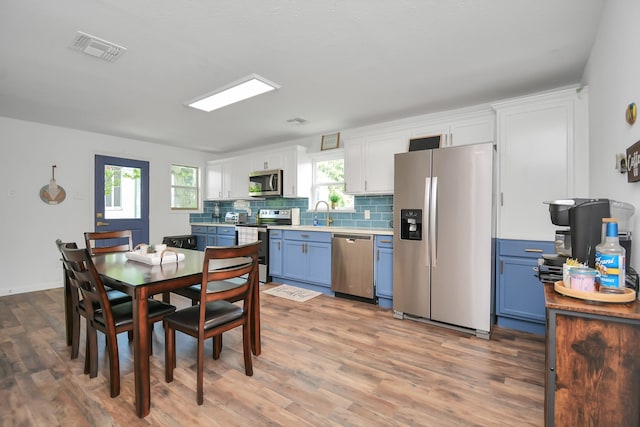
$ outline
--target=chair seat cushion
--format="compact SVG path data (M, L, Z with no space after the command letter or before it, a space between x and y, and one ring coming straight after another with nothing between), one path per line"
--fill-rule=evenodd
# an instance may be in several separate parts
M220 325L224 324L242 317L244 312L243 308L239 306L226 301L214 301L206 304L205 330L211 329ZM187 329L197 331L198 329L199 314L200 306L194 306L177 311L170 315L166 316L164 320L168 322L178 329Z
M133 322L133 314L132 301L122 303L112 306L112 310L115 326L119 327ZM154 317L166 315L172 313L176 310L175 306L159 301L152 299L148 299L148 307L149 317ZM102 311L100 311L95 314L95 321L103 325L105 324Z

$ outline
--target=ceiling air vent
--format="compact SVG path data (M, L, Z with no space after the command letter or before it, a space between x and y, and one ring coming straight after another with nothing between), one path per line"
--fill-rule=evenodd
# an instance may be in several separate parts
M104 60L108 62L113 62L119 58L126 50L126 48L88 34L78 31L72 46L73 49L80 51L84 53Z

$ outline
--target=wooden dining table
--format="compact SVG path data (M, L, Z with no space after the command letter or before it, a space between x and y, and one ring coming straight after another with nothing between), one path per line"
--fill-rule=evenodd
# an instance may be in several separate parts
M124 292L132 297L133 309L134 372L135 394L135 407L137 415L142 418L149 414L151 398L150 393L150 366L149 362L150 352L149 340L151 329L148 323L148 298L154 295L169 292L192 285L201 283L204 257L204 252L194 250L175 248L175 251L185 255L184 260L160 265L151 265L127 259L125 253L118 253L98 255L93 258L96 268L106 285ZM252 351L257 357L261 352L259 298L259 287L257 271L254 275L253 315L250 320L251 342ZM210 270L226 268L235 265L246 263L246 257L220 260L212 260L209 266Z

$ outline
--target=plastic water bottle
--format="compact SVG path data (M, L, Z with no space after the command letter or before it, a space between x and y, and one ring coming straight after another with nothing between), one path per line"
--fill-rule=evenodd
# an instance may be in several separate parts
M617 220L607 218L602 221L606 223L606 234L604 239L596 248L595 265L600 274L599 282L600 284L600 292L607 293L623 293L625 288L625 265L626 250L619 243Z
M313 226L318 226L318 219L316 215L313 220Z

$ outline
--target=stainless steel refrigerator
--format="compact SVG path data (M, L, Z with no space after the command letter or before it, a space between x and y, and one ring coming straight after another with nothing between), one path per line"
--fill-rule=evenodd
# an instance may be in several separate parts
M493 315L493 269L495 218L495 205L493 194L495 149L492 143L414 151L395 155L394 188L394 213L393 308L395 317L438 322L446 326L475 331L476 335L489 338Z

